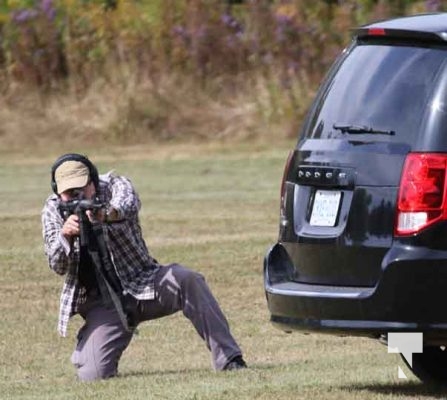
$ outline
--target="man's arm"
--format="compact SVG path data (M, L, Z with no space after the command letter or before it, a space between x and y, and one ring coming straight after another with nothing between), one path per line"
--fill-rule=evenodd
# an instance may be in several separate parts
M73 238L68 237L63 233L64 226L64 222L57 207L58 202L56 198L52 196L48 198L42 211L42 232L44 240L45 253L47 255L50 268L60 275L66 274L75 264L75 258L73 248Z
M136 218L140 209L141 205L139 198L132 184L127 177L111 175L110 178L111 192L112 196L109 203L109 207L107 215L107 220L111 222L123 219L127 219Z

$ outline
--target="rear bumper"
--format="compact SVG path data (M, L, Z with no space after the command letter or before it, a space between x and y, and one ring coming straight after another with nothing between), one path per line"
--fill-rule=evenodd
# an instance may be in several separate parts
M382 261L382 273L376 287L347 287L305 284L291 281L293 266L284 247L280 244L275 244L267 253L264 262L264 283L268 306L272 322L283 330L313 331L346 335L357 335L378 337L389 332L423 332L425 341L447 338L447 251L429 251L420 248L396 247L391 248Z

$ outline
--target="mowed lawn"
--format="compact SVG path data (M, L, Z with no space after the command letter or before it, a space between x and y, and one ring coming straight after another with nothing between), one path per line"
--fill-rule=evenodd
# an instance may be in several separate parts
M441 398L443 394L418 382L396 354L388 354L385 346L366 338L343 338L321 335L287 334L271 326L263 289L262 267L264 254L277 238L280 182L289 147L283 145L278 148L240 146L236 149L219 147L177 151L175 147L161 153L143 148L89 154L103 172L112 169L131 178L140 194L142 202L141 222L148 245L154 256L162 263L180 262L203 273L227 316L234 335L240 343L250 368L239 372L217 373L212 370L208 351L189 322L180 314L142 324L139 332L122 358L119 377L108 381L86 384L78 383L69 359L81 321L79 317L74 318L67 338L60 338L56 330L60 289L63 280L48 268L42 246L40 213L44 200L49 193L49 169L53 158L8 157L0 163L0 291L2 298L0 304L0 399L314 399L417 399ZM409 379L397 379L398 366L402 367Z

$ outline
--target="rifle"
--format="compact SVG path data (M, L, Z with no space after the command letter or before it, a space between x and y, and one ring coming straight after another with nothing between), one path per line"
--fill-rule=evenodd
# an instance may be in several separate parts
M95 271L100 293L106 307L114 306L125 329L130 332L134 331L136 324L136 312L137 300L123 290L121 283L114 266L105 242L102 224L98 222L91 222L87 216L86 211L90 210L94 212L104 208L104 204L100 202L96 199L92 200L84 199L77 199L65 202L60 202L59 209L65 221L70 214L75 214L79 217L80 231L80 246L86 246L95 267ZM94 241L91 241L93 235Z
M90 210L94 212L104 208L104 204L100 202L96 199L75 199L68 201L61 201L59 205L59 209L61 213L64 220L66 220L70 215L75 214L79 217L80 231L80 246L88 246L88 227L89 221L87 216L86 211Z

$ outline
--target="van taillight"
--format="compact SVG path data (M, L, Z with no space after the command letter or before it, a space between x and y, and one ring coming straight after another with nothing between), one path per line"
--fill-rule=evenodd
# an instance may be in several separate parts
M395 228L395 235L400 236L414 234L437 221L443 219L447 219L447 214L445 197L445 181L447 162L447 155L436 153L410 153L406 158L402 174L398 197L397 212L397 218Z
M285 195L286 187L286 182L288 175L291 162L294 151L290 151L286 162L283 174L283 178L282 178L280 195L281 197L280 210L281 216L285 215L286 201L286 193Z

